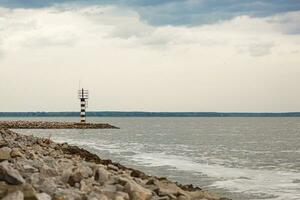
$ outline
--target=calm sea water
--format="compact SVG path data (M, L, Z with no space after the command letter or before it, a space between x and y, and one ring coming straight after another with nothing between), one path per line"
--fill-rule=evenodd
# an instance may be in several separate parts
M163 176L182 183L192 183L206 189L234 199L255 199L300 200L300 118L90 118L89 120L95 122L107 122L120 127L120 130L18 130L18 132L46 137L50 134L53 140L59 142L66 142L86 148L98 154L103 158L109 158L115 161L131 167L137 168L150 174L158 176ZM45 120L74 121L78 118L41 118ZM35 118L26 118L33 120Z

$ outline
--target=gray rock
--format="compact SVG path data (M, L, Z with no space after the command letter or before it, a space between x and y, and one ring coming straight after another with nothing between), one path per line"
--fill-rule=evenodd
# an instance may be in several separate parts
M38 170L30 165L26 164L22 166L24 167L23 168L25 172L26 173L33 173L38 172Z
M22 187L22 189L24 196L24 198L27 200L27 199L30 200L36 200L36 192L32 185L30 184L26 184L28 183L24 184Z
M36 194L36 196L37 200L51 200L51 196L46 193L40 193Z
M108 171L101 167L100 167L95 171L95 175L94 176L96 181L97 181L102 184L108 181L110 176L110 173Z
M64 183L68 183L69 179L72 174L72 171L69 169L67 169L63 171L61 175L60 180Z
M81 200L82 198L78 190L68 189L62 189L60 188L56 190L55 195L56 199L71 200Z
M11 158L10 154L12 150L10 149L12 148L7 147L3 147L1 148L0 149L0 161L6 160L10 158Z
M93 171L89 166L81 165L74 171L76 172L80 172L80 174L81 174L83 178L87 178L93 176Z
M23 200L24 198L23 192L22 192L18 190L18 191L13 192L8 194L3 198L1 199L4 200Z
M8 183L13 185L17 185L25 183L25 181L18 171L11 166L7 161L4 161L0 163L0 180L6 181Z
M58 174L56 170L56 169L50 167L46 165L44 165L39 169L40 171L40 175L44 177L53 177L58 176Z
M57 190L57 186L54 181L55 180L53 180L49 178L47 179L41 184L40 183L39 190L52 196L56 191Z

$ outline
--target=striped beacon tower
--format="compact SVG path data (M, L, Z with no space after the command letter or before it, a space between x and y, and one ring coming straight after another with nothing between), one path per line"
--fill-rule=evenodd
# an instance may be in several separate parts
M80 116L80 121L81 123L85 123L86 121L86 110L88 99L88 90L84 90L82 87L82 89L78 91L78 96L80 100L81 109Z

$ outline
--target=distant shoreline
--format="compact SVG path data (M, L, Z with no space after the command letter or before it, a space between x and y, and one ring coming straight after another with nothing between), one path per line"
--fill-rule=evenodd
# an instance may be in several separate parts
M263 112L259 113L259 112L255 113L241 112L137 112L107 111L94 111L90 112L86 112L88 117L300 117L300 112L289 112L275 113ZM79 117L79 112L0 112L0 117Z

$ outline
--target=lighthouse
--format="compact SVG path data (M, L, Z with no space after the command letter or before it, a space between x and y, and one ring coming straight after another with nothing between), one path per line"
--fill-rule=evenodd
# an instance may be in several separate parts
M88 99L88 90L84 90L82 87L82 89L78 91L78 96L80 100L80 109L81 107L80 114L80 121L81 123L85 123L86 121L86 111Z

